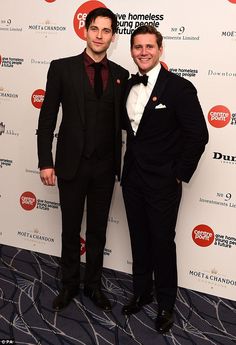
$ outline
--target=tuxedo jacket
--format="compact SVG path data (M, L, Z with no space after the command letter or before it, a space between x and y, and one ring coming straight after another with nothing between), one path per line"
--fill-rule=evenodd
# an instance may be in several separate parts
M76 56L55 60L51 62L48 72L46 89L44 101L40 112L37 135L39 168L55 167L56 176L66 179L71 179L74 177L79 165L84 146L86 126L85 112L84 81L84 68L83 53ZM115 129L115 155L116 173L119 177L120 173L121 151L121 100L124 96L125 85L129 75L128 71L108 59L109 73L112 80L114 97ZM62 108L62 119L60 125L57 141L56 155L54 164L52 152L52 143L60 105Z
M162 66L150 97L145 107L136 135L134 135L127 113L126 106L124 106L124 123L127 134L127 147L124 159L124 167L122 177L122 184L126 179L129 171L135 163L139 169L147 183L152 186L159 184L169 178L173 178L188 182L193 174L208 141L208 131L202 110L197 95L197 91L191 82L168 71ZM131 79L129 79L124 100L126 103L132 84Z

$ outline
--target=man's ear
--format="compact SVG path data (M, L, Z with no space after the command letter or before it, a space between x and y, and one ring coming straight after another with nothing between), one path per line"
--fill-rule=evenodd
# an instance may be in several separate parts
M131 46L130 51L131 57L133 58L132 48Z
M162 46L159 48L160 52L160 56L162 56L163 52L163 46Z

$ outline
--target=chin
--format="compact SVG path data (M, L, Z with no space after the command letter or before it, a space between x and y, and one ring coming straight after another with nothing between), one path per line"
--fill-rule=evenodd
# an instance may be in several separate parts
M148 69L146 69L139 67L139 69L140 73L144 74L148 72Z

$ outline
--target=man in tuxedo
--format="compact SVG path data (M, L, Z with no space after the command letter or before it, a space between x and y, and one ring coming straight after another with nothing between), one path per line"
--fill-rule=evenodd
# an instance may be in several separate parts
M120 104L126 82L128 78L128 71L108 59L106 55L106 51L114 40L117 27L117 19L114 13L106 8L97 8L87 15L85 25L86 48L80 55L52 61L49 67L45 97L40 113L38 127L38 150L40 177L43 183L48 186L54 186L57 178L62 216L62 251L61 256L62 288L53 302L53 310L59 311L66 307L79 292L80 282L80 232L84 209L85 199L87 203L86 232L86 264L84 280L84 294L88 297L99 307L105 311L111 311L111 303L102 291L101 286L101 279L103 263L103 255L106 238L106 230L110 205L114 186L115 176L120 177L121 151L121 127ZM55 163L52 154L52 142L60 104L62 108L62 117L58 136Z
M131 241L133 261L133 282L134 296L122 310L125 315L130 315L139 311L142 307L153 300L153 272L158 309L156 324L157 331L161 333L167 332L173 324L173 311L177 289L176 249L174 240L177 215L181 197L182 181L188 183L196 168L208 140L208 133L203 113L198 99L196 90L191 82L168 71L161 65L159 60L163 50L162 43L162 35L152 26L140 26L131 34L131 55L138 68L139 72L128 81L127 92L125 99L125 125L127 133L127 148L124 159L124 166L122 176L123 193Z

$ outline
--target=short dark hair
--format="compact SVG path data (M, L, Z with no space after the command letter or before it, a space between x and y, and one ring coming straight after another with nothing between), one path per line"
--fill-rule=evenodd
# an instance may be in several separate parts
M158 31L156 29L153 25L142 25L135 29L131 35L130 43L131 47L132 48L134 41L134 37L140 34L154 34L156 37L157 44L159 48L163 46L162 45L163 38L162 34Z
M96 8L88 13L86 17L85 24L86 29L88 30L89 27L92 22L95 21L96 18L100 16L103 17L107 17L111 19L111 21L112 33L115 34L117 30L117 18L115 14L109 9L104 7L98 7L100 8Z

